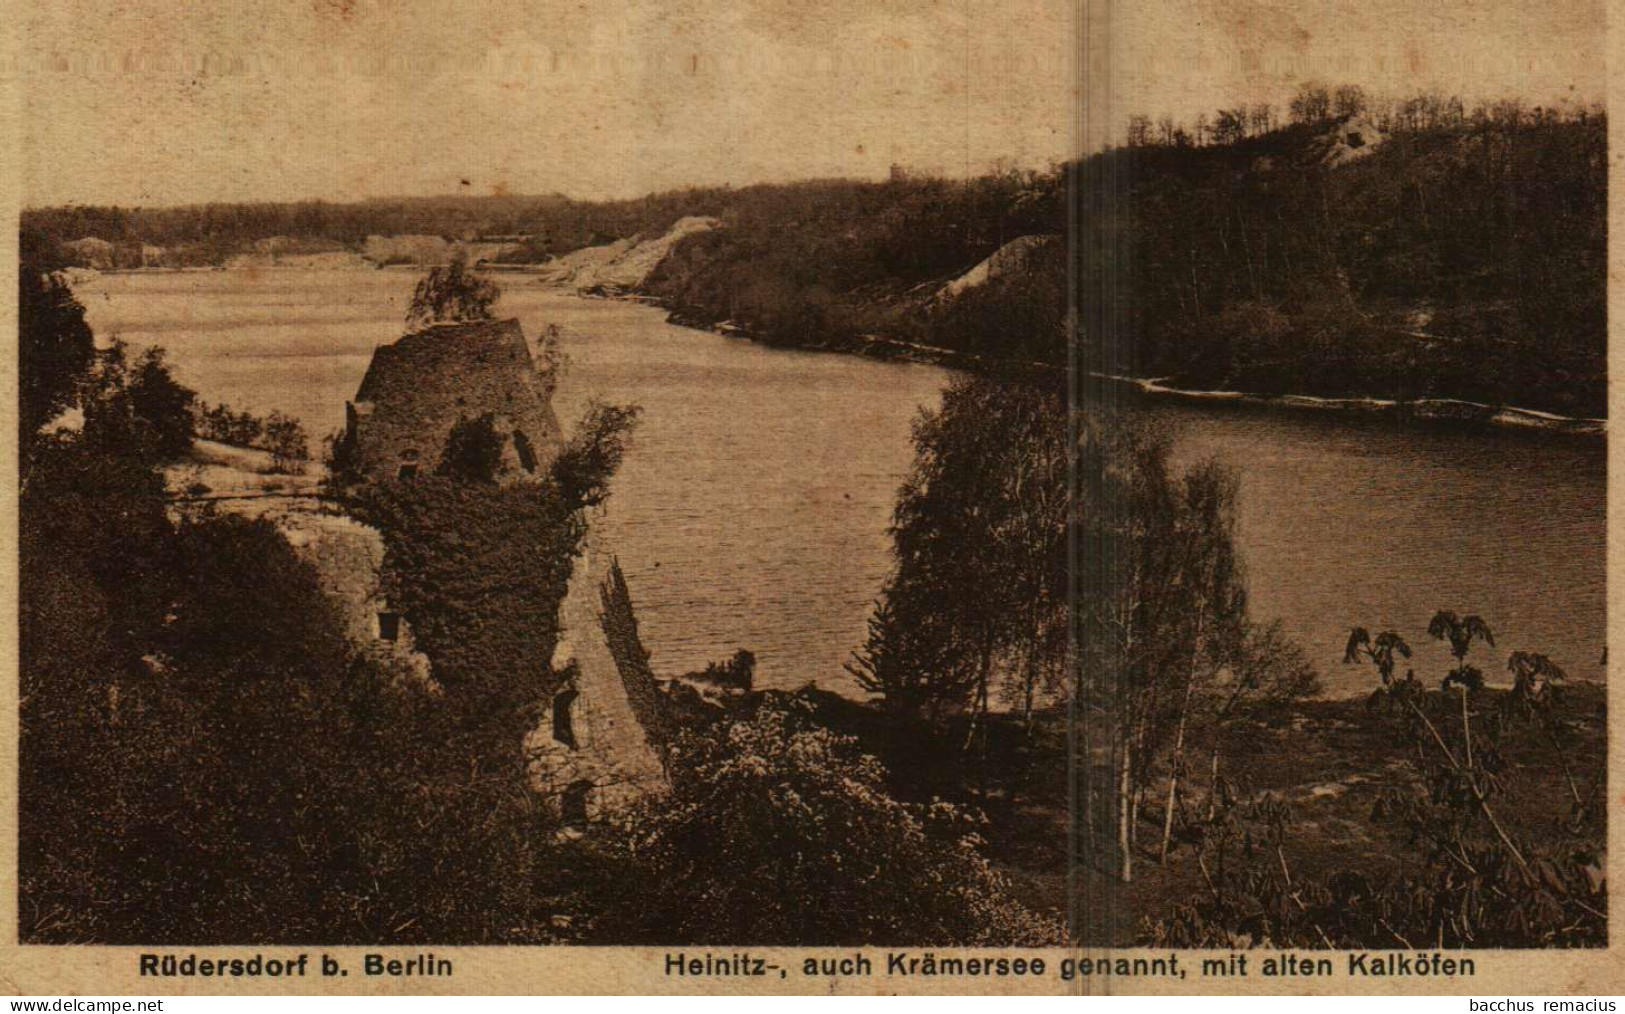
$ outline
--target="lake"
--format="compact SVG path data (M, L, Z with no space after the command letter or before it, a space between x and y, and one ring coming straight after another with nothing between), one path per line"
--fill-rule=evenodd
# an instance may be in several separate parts
M516 275L497 277L504 293L498 312L519 318L531 339L556 324L569 363L554 402L567 433L592 398L642 406L640 423L607 505L592 520L602 544L620 557L657 674L682 674L747 647L758 655L758 685L795 689L809 681L850 688L842 664L865 635L867 617L889 567L887 527L898 487L912 462L909 424L920 407L934 404L949 374L936 367L778 350L666 324L664 311L635 303L579 299ZM204 398L263 413L277 407L301 418L314 438L339 428L376 345L397 339L417 276L398 271L272 271L106 274L75 286L99 338L117 334L133 344L163 344L182 379Z
M1438 609L1481 615L1495 634L1495 648L1475 644L1470 657L1494 684L1508 683L1505 656L1520 650L1548 654L1573 677L1602 680L1606 627L1606 445L1601 439L1547 436L1518 431L1399 424L1392 418L1272 409L1211 408L1163 403L1151 413L1173 433L1176 465L1212 456L1241 469L1237 528L1256 619L1278 619L1311 657L1331 694L1369 691L1377 685L1374 669L1340 664L1350 628L1399 631L1417 653L1410 661L1418 675L1436 684L1452 663L1446 647L1426 637L1428 622Z
M567 430L592 398L643 406L634 446L594 524L626 573L657 674L682 674L745 647L757 653L759 685L793 689L811 680L833 689L854 690L841 665L863 638L868 612L889 568L887 526L897 488L912 462L909 424L922 407L933 405L951 375L938 367L775 349L666 324L664 310L630 303L577 299L518 275L497 277L505 292L498 312L518 317L531 338L557 324L569 364L555 402ZM1400 630L1418 650L1418 674L1440 677L1448 656L1424 642L1427 619L1440 607L1482 614L1498 638L1478 663L1499 683L1508 650L1545 651L1577 677L1599 678L1605 623L1605 465L1603 444L1518 434L1396 427L1391 420L1157 404L1137 410L1174 434L1178 462L1215 456L1242 470L1238 528L1256 618L1277 619L1308 652L1331 694L1360 692L1371 674L1338 664L1350 625ZM397 339L416 276L406 271L261 271L111 274L86 278L75 287L99 336L166 346L179 376L205 398L264 413L277 408L302 418L314 438L338 429L375 346Z

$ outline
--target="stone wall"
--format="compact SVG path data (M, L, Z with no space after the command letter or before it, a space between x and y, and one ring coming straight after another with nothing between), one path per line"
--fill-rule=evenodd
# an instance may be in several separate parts
M410 626L398 615L381 592L381 576L386 546L380 532L345 516L320 513L290 513L276 519L279 528L298 556L313 566L320 589L341 612L350 644L384 666L398 678L431 683L431 670L428 658L416 649ZM392 639L385 638L383 627L387 615L396 615Z
M631 602L615 563L588 545L577 559L560 613L560 639L553 661L554 669L569 673L557 696L544 704L539 725L527 740L533 783L567 822L571 818L566 801L572 790L585 791L585 818L592 820L615 814L650 794L663 792L667 782L662 762L663 732L658 694L631 616ZM559 738L554 710L567 708L566 737Z
M658 752L669 740L672 733L661 693L649 663L650 654L642 644L627 584L616 557L611 556L607 571L600 585L600 626L605 645L614 663L632 711Z
M362 476L376 480L396 478L406 465L425 475L438 468L450 431L460 419L492 415L504 440L502 477L513 480L545 469L557 453L562 437L544 379L540 376L519 322L511 320L436 324L377 348L354 401L347 406L348 443L356 469ZM528 443L533 460L524 461L519 446Z
M396 613L380 590L385 547L381 532L344 515L330 512L317 497L301 495L280 496L258 494L196 502L175 502L171 509L176 513L212 509L251 518L262 518L274 524L300 559L312 566L320 592L336 607L344 625L344 633L353 650L382 664L396 679L419 682L434 688L430 660L417 649L410 627L402 616L395 624L393 640L383 637L383 616ZM172 484L187 473L177 470L169 477Z

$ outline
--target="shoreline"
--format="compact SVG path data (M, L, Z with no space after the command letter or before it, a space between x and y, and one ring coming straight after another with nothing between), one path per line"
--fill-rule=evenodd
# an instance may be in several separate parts
M1393 415L1409 420L1466 424L1490 428L1568 436L1606 437L1608 420L1568 416L1515 406L1498 406L1452 398L1428 398L1405 401L1367 397L1325 397L1296 394L1269 394L1221 390L1209 391L1170 387L1163 382L1165 378L1142 378L1094 374L1094 378L1127 385L1149 398L1212 405L1233 405L1262 408L1285 408L1306 412L1332 412L1367 415Z
M1608 419L1574 417L1511 405L1500 406L1454 398L1427 398L1405 401L1364 396L1330 397L1228 390L1204 390L1169 386L1166 379L1090 373L1090 379L1124 385L1148 399L1206 405L1374 416L1390 415L1402 420L1464 425L1488 429L1582 438L1607 438ZM771 347L858 356L887 361L917 363L973 373L1011 372L1039 376L1063 376L1065 367L1035 361L995 359L941 347L924 345L872 334L810 342L784 341L763 333L751 331L728 320L713 321L704 315L672 307L657 297L633 290L583 289L543 282L543 286L577 298L629 302L665 309L667 323ZM274 264L246 266L153 267L103 270L78 268L68 270L110 275L199 273L225 271L367 271L412 269L410 264L344 268ZM509 276L539 276L545 273L542 265L502 265L488 268Z
M1499 406L1453 398L1426 398L1409 401L1356 396L1340 397L1179 388L1165 384L1166 379L1090 373L1089 378L1124 385L1153 400L1260 408L1283 408L1303 412L1332 412L1370 416L1393 415L1404 420L1460 424L1491 429L1585 438L1607 437L1608 419L1566 416L1518 406ZM784 342L745 329L729 321L710 322L697 315L670 308L656 298L633 292L622 293L573 291L578 298L634 302L666 309L668 324L772 346L862 356L870 358L921 363L969 372L1002 371L1061 374L1065 369L1051 364L1018 360L994 360L945 348L915 344L876 335L814 343Z

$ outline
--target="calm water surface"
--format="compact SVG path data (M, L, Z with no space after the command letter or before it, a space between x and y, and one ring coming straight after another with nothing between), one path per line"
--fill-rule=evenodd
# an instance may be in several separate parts
M1606 456L1604 441L1458 429L1399 428L1392 420L1282 411L1201 409L1163 404L1148 413L1175 435L1176 463L1212 456L1241 468L1238 537L1249 574L1253 614L1280 621L1311 657L1332 694L1366 691L1376 684L1371 669L1340 664L1350 627L1400 631L1417 653L1411 661L1418 675L1436 683L1452 663L1446 650L1425 635L1429 620L1438 609L1483 616L1496 636L1496 647L1475 646L1471 657L1493 683L1508 683L1504 659L1517 650L1547 653L1572 676L1600 681L1605 640Z
M887 526L897 490L912 461L909 424L920 407L935 404L949 374L935 367L777 350L665 324L664 311L636 304L575 299L516 276L502 278L501 313L517 316L533 340L549 324L558 325L569 363L554 404L568 431L591 397L643 407L632 449L594 526L622 562L657 673L678 675L746 646L758 656L758 684L789 688L813 681L845 689L851 682L841 665L864 636L867 616L889 567ZM233 272L104 275L76 286L98 335L165 345L181 379L205 398L262 413L278 407L302 418L313 436L337 430L376 345L396 340L416 276L402 272Z
M657 673L678 674L747 646L757 654L759 684L788 688L814 680L833 689L851 689L841 664L864 635L866 616L888 568L886 528L897 488L912 461L908 424L922 406L934 405L950 374L935 367L770 349L668 325L658 308L566 297L517 276L503 279L501 312L519 317L533 339L548 323L560 326L570 365L555 402L567 428L592 397L642 405L643 419L608 506L594 523L623 562ZM1428 617L1439 607L1481 613L1496 631L1498 648L1479 663L1498 678L1506 650L1544 650L1577 676L1599 677L1604 624L1604 459L1602 447L1512 435L1400 430L1367 419L1159 406L1141 411L1173 432L1182 463L1214 455L1243 469L1239 527L1257 617L1280 620L1311 656L1333 694L1362 690L1370 677L1337 664L1350 625L1398 629L1421 649ZM241 271L100 276L76 286L98 335L166 346L181 377L205 398L264 413L276 407L301 417L314 436L336 430L376 345L395 340L416 277L404 272ZM1441 672L1444 654L1424 647L1415 664L1430 679Z

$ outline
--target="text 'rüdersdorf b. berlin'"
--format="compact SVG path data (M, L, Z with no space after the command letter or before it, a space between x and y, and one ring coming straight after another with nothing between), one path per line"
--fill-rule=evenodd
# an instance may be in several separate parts
M269 955L258 953L247 955L216 954L212 955L143 953L137 959L140 976L214 978L297 978L313 975L330 978L348 977L351 971L347 964L327 954L321 954L315 966L308 953ZM441 977L454 975L452 961L427 951L402 958L378 953L363 953L361 960L361 975L369 977Z

